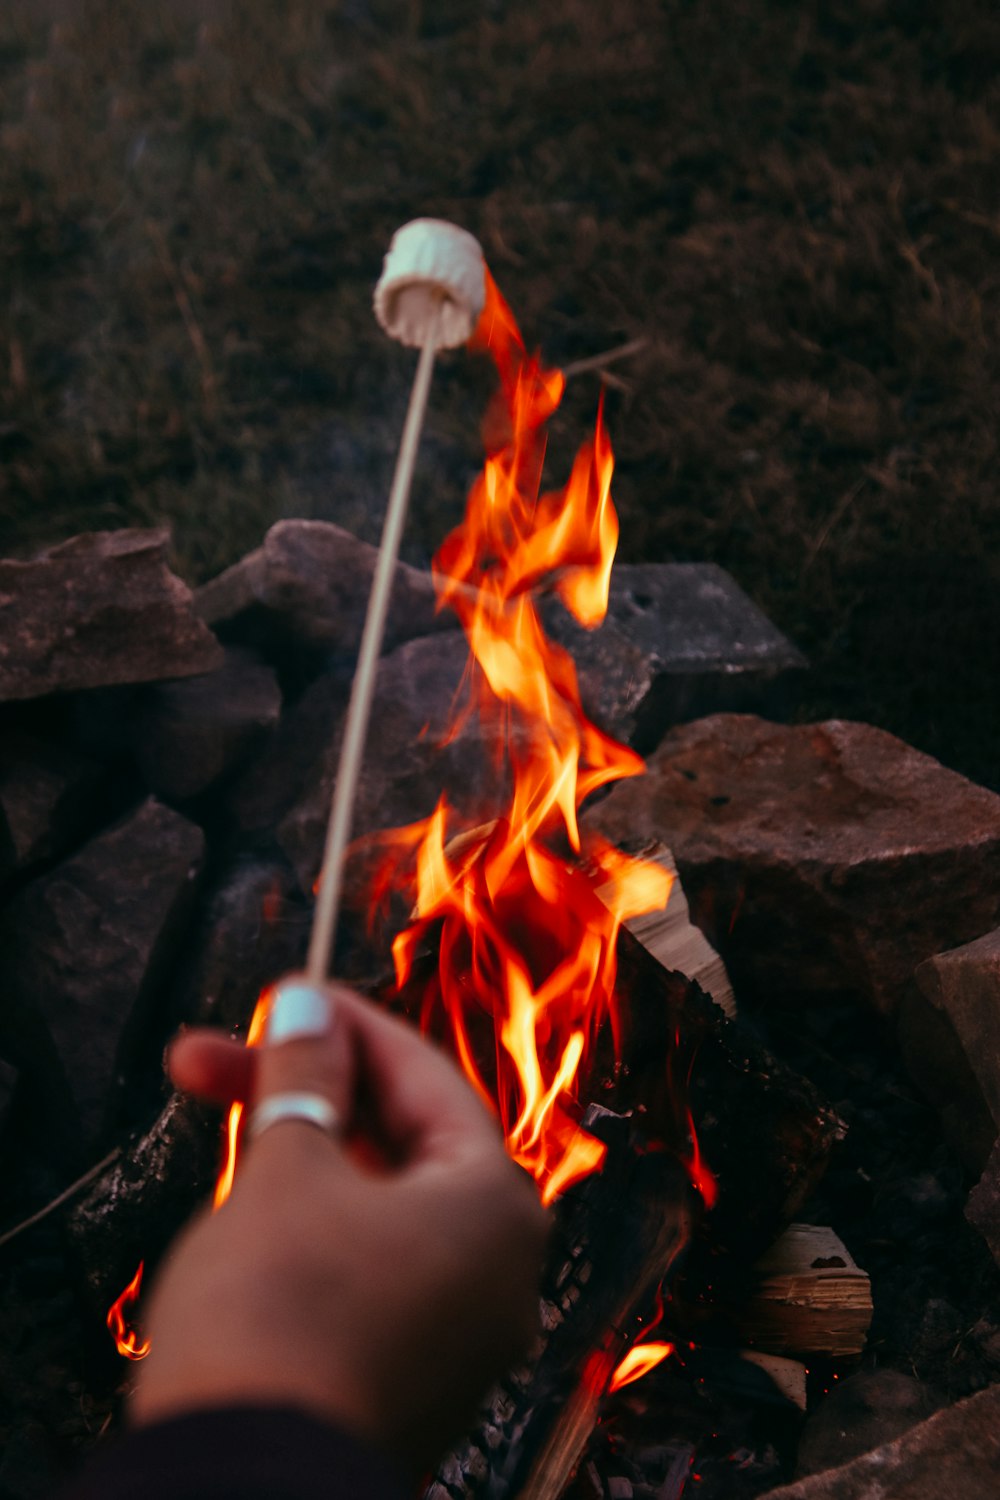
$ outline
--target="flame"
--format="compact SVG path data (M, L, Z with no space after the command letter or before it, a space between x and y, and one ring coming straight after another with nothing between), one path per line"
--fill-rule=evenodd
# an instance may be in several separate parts
M243 1101L236 1101L230 1107L225 1128L226 1148L223 1163L217 1179L213 1200L213 1211L217 1211L228 1199L232 1190L242 1139L241 1126L245 1106ZM260 995L251 1018L246 1041L248 1047L258 1045L263 1035L272 999L272 989L267 987Z
M137 1271L131 1280L109 1309L106 1319L106 1324L114 1339L118 1352L124 1357L136 1361L145 1358L151 1347L149 1340L141 1337L135 1327L130 1327L126 1321L125 1310L138 1299L144 1268L144 1261L140 1261Z
M619 1042L614 996L617 934L623 920L666 904L672 877L653 862L631 859L599 838L581 839L577 811L587 795L609 782L643 772L642 758L591 723L583 711L573 659L543 631L536 598L544 590L555 594L582 625L593 628L605 615L619 524L611 498L613 455L600 404L592 437L579 451L565 487L540 494L547 422L560 404L565 379L528 354L510 309L488 274L486 308L472 343L493 356L501 381L483 470L470 491L463 523L445 539L432 564L440 605L454 609L469 641L470 706L477 706L486 735L509 766L513 791L503 817L448 841L449 808L443 798L430 818L399 833L400 858L415 845L416 920L393 944L398 987L410 980L422 937L432 926L438 935L439 969L422 1001L423 1028L446 1030L467 1077L502 1123L509 1153L536 1178L545 1204L603 1163L606 1148L579 1127L597 1030L608 1020Z
M610 1394L643 1377L674 1352L676 1346L671 1342L652 1342L634 1345L627 1353L616 1368L608 1388Z

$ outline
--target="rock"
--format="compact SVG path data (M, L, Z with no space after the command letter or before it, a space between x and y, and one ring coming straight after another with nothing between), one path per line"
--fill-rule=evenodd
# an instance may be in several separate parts
M796 1479L836 1467L895 1439L939 1410L944 1400L913 1377L891 1369L858 1372L840 1383L819 1404L807 1421L799 1445Z
M818 1473L770 1491L770 1500L927 1500L928 1493L943 1500L995 1500L1000 1469L1000 1385L993 1385L913 1426L897 1438L837 1468Z
M53 692L187 676L211 670L221 663L221 647L194 612L189 588L166 566L168 530L126 530L80 535L27 561L0 560L0 701L34 698Z
M105 771L96 763L61 744L21 732L5 730L0 740L0 881L13 874L20 874L68 849L92 824L95 800L105 780Z
M556 600L544 607L545 629L571 651L577 663L582 698L587 712L603 728L648 755L672 725L723 710L768 712L778 716L788 705L794 683L808 665L804 657L756 607L725 570L713 564L665 564L618 565L612 570L607 620L594 631L583 630Z
M176 1021L221 1026L230 1031L246 1026L261 990L304 961L309 936L310 912L298 894L295 877L286 863L278 859L247 856L225 872L204 904L204 916L190 943L191 959L182 983Z
M281 819L295 800L301 797L327 755L346 713L351 681L344 673L333 671L320 674L293 704L287 707L274 734L236 782L227 798L228 811L238 831L248 839L268 843Z
M269 529L262 546L196 592L196 606L201 618L229 638L265 648L300 646L353 660L358 651L378 550L330 522L293 519L278 522ZM434 587L430 574L401 563L397 564L383 650L388 651L410 638L454 626L453 616L436 616Z
M916 970L917 989L905 997L899 1016L899 1036L905 1062L913 1079L941 1113L947 1134L969 1165L981 1170L1000 1130L1000 930L995 930L972 942L928 959Z
M648 761L648 775L621 783L583 819L622 846L660 837L674 853L695 920L725 960L736 993L819 1004L828 996L860 993L884 1016L894 1014L919 962L947 946L979 936L1000 920L1000 799L876 728L841 721L786 727L751 716L717 715L673 731Z
M0 1023L5 1050L21 1070L41 1118L82 1151L90 1150L112 1120L116 1074L143 1036L155 995L176 956L175 946L195 894L195 883L204 855L204 838L198 827L150 798L118 825L99 835L68 860L21 891L5 912L0 944L0 988L6 1005Z
M383 660L379 668L372 717L353 822L353 837L417 821L431 814L442 791L467 823L496 815L502 795L503 776L492 763L475 714L468 715L446 744L441 743L453 716L468 657L467 641L460 631L409 641ZM300 784L306 789L284 817L279 828L279 844L297 870L304 889L311 889L320 867L331 793L339 757L341 735L337 733Z
M1000 1264L1000 1140L998 1140L988 1161L982 1178L970 1194L965 1211L966 1218L984 1237L995 1260Z
M132 741L135 758L147 787L157 795L172 801L195 798L242 764L279 721L283 696L273 669L245 650L228 648L221 668L207 674L149 688L134 720Z

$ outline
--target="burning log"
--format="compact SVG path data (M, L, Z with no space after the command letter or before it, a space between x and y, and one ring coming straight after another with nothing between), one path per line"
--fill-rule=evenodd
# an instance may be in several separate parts
M634 1125L623 1116L592 1106L582 1123L609 1148L603 1171L577 1184L559 1203L541 1300L541 1334L531 1362L494 1389L484 1406L480 1423L466 1442L447 1456L428 1489L424 1500L455 1500L455 1496L488 1496L490 1500L555 1500L582 1456L597 1420L601 1400L638 1325L636 1321L689 1238L695 1200L684 1172L666 1155L649 1152Z
M492 1393L477 1431L443 1463L425 1500L480 1496L493 1500L555 1500L584 1452L614 1370L652 1293L684 1244L691 1240L691 1254L716 1266L721 1256L741 1265L771 1242L821 1175L830 1149L844 1127L813 1086L772 1057L684 976L664 969L624 928L619 932L617 996L622 1009L623 1055L617 1067L602 1037L596 1074L609 1109L590 1107L581 1124L610 1147L601 1173L577 1184L556 1206L556 1234L541 1304L542 1337L530 1368L513 1375ZM685 1077L693 1060L688 1099L696 1145L685 1169L670 1152L643 1152L636 1142L677 1138L678 1093L669 1085ZM706 1181L698 1157L699 1148L719 1185L719 1202L704 1218L693 1210L698 1198L684 1178ZM402 997L411 1006L426 982L418 964Z
M770 1054L745 1027L728 1019L695 983L663 969L631 934L623 929L618 938L618 994L628 1012L624 1058L611 1103L616 1108L636 1108L655 1114L658 1099L666 1106L666 1069L670 1066L679 1086L688 1073L687 1106L700 1157L707 1163L718 1186L718 1200L704 1226L705 1243L714 1256L729 1254L740 1263L763 1252L791 1219L821 1177L834 1142L842 1138L846 1128L812 1084Z
M152 1126L116 1159L67 1218L67 1232L88 1296L101 1317L143 1259L155 1263L176 1231L209 1192L217 1167L219 1130L212 1127L210 1112L187 1097L173 1094Z

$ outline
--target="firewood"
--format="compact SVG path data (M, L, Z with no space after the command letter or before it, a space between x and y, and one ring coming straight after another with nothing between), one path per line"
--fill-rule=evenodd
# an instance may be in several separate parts
M749 1029L727 1018L694 982L662 968L630 932L619 934L617 995L624 1012L625 1055L606 1103L617 1110L641 1109L650 1135L676 1139L678 1115L693 1125L700 1154L718 1184L718 1201L701 1228L702 1242L716 1261L724 1256L744 1265L761 1254L790 1222L823 1173L833 1143L844 1136L845 1126L811 1083L768 1052Z
M665 908L633 919L626 924L630 932L665 969L676 971L697 983L732 1020L736 1015L735 996L723 961L700 929L691 922L689 905L671 851L661 841L655 841L636 851L639 857L658 864L674 877L669 899Z
M734 1313L740 1335L758 1349L775 1353L822 1354L841 1358L860 1354L865 1344L873 1313L869 1276L858 1266L832 1228L794 1223L754 1265L755 1286L748 1301Z
M143 1260L150 1271L179 1227L209 1193L217 1167L219 1131L214 1114L189 1097L174 1092L147 1132L126 1145L67 1218L67 1239L79 1267L86 1296L100 1318Z
M783 1398L803 1412L807 1410L807 1369L799 1361L755 1350L740 1350L740 1357L744 1362L755 1365L766 1375Z
M650 1153L630 1120L593 1105L584 1116L584 1126L608 1145L603 1171L574 1186L557 1205L542 1291L539 1339L530 1359L490 1392L475 1430L441 1464L424 1500L475 1496L487 1492L493 1500L550 1500L561 1493L582 1455L597 1420L602 1396L618 1363L639 1326L636 1316L647 1304L689 1238L696 1202L683 1172L663 1153Z

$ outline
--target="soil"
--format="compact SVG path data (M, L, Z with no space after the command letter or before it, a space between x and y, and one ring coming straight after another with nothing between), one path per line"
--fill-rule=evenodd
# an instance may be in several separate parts
M997 475L1000 15L987 0L946 7L906 0L703 0L529 3L525 0L340 0L177 0L129 8L108 0L9 0L0 23L0 262L8 293L0 310L0 527L4 552L22 552L85 528L172 522L178 567L196 581L236 559L281 515L323 516L377 537L413 361L383 336L370 314L370 293L392 230L415 214L447 215L475 231L531 342L565 365L642 336L644 349L606 371L625 560L715 559L810 655L816 668L800 715L867 718L990 786L1000 785L1000 698L992 691L1000 622ZM405 550L423 563L456 518L478 455L477 427L488 376L460 354L439 369ZM599 377L573 379L551 445L553 473L563 470L597 403Z

